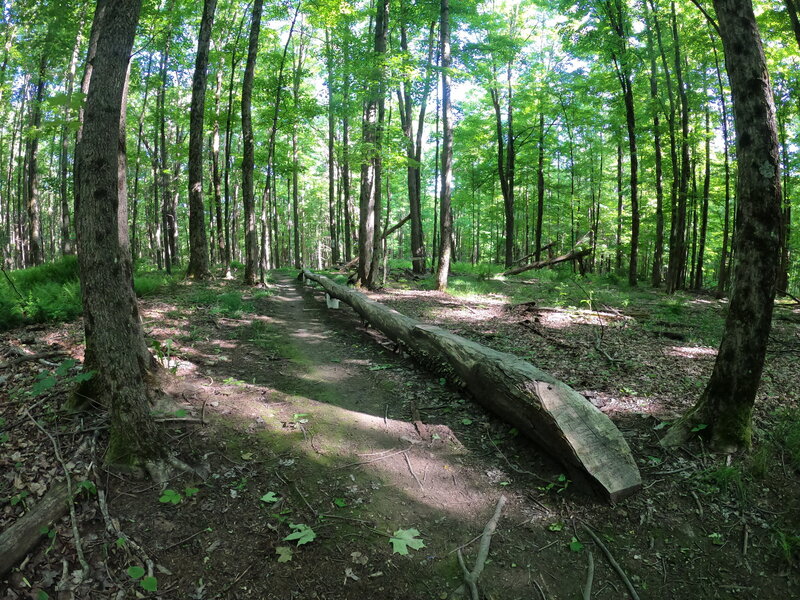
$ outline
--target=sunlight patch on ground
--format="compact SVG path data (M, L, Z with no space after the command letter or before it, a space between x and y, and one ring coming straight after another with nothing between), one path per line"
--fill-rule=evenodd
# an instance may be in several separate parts
M708 347L700 347L672 346L664 349L664 355L682 358L699 359L706 359L715 357L717 354L717 349Z

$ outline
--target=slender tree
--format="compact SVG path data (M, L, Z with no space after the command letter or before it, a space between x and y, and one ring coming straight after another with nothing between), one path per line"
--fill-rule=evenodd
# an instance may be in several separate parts
M203 150L205 101L208 59L211 35L216 8L217 0L204 0L193 79L190 115L188 181L189 191L189 236L190 256L186 274L188 278L203 279L210 277L208 258L208 245L205 225L203 191Z
M444 292L447 288L452 251L452 239L453 221L451 209L453 146L453 140L450 71L451 66L450 11L449 0L441 0L440 7L440 46L441 68L442 110L442 129L443 137L441 157L440 225L439 256L437 275L437 289Z
M245 237L245 265L244 282L248 285L255 285L256 279L258 256L258 236L256 227L254 185L253 179L255 158L254 157L255 147L252 122L252 96L261 20L263 5L263 0L254 0L252 11L252 15L246 64L242 87L242 98L241 102L243 147L242 170L242 187L244 207Z

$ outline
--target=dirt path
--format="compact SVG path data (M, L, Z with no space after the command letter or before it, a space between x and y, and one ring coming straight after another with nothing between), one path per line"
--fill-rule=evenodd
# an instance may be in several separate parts
M796 567L776 551L775 498L733 499L713 477L730 472L705 453L665 453L658 445L658 425L646 414L628 410L616 419L642 467L644 490L613 508L578 494L550 460L433 373L392 352L386 340L364 326L350 308L327 310L322 293L278 272L267 290L244 288L235 282L183 283L172 297L144 303L144 323L159 358L177 373L173 394L202 425L169 424L170 447L184 460L202 467L206 477L184 476L169 482L173 501L168 503L158 486L100 471L94 481L108 492L108 506L123 532L139 543L156 566L160 598L182 599L447 599L463 579L453 551L461 546L470 565L478 548L476 541L502 493L508 498L480 584L487 598L510 600L542 597L559 600L581 597L589 547L595 551L594 600L625 598L620 579L580 527L586 522L596 530L644 598L792 598L800 594ZM128 577L128 567L145 565L141 554L108 538L94 498L86 497L76 505L92 577L75 592L79 598L142 597L139 582ZM76 564L67 521L53 525L56 536L27 560L24 568L0 585L0 600L15 599L42 589L52 596L64 562ZM58 469L47 455L52 444L27 423L5 464L14 465L14 489L42 489ZM457 319L463 302L446 295L387 294L381 299L408 311L428 311ZM78 322L38 336L81 357ZM507 314L487 315L482 303L461 311L490 333L509 326ZM62 451L79 443L86 424L63 417ZM425 545L394 554L390 537L401 530ZM484 337L488 343L517 343L518 332ZM2 518L17 518L23 507L8 505ZM55 414L52 404L40 407L44 420ZM33 382L36 372L13 375ZM796 498L784 510L791 516Z

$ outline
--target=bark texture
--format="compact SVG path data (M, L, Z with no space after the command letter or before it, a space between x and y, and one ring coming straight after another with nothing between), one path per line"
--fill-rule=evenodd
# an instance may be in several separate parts
M208 244L205 226L203 190L203 133L207 76L207 68L210 42L217 0L205 0L201 22L193 79L190 115L189 150L188 172L189 178L189 236L190 254L186 277L204 279L210 277L208 254Z
M86 100L83 133L76 155L79 176L76 183L81 201L76 214L78 259L83 300L86 349L85 370L95 372L86 389L91 390L94 401L109 407L111 415L111 439L106 461L112 464L136 465L160 457L163 451L156 426L151 416L146 380L153 368L153 361L146 346L132 283L132 266L126 227L127 200L124 182L124 148L117 133L122 125L128 66L141 4L141 0L118 0L108 4L100 28L93 73Z
M751 415L762 372L771 323L779 258L779 236L781 213L780 160L774 102L759 32L750 0L715 0L733 99L739 176L737 191L737 228L733 246L736 257L731 301L721 344L710 381L695 407L667 433L663 441L664 445L674 445L684 440L698 422L708 425L703 431L717 450L729 452L750 448L752 438Z

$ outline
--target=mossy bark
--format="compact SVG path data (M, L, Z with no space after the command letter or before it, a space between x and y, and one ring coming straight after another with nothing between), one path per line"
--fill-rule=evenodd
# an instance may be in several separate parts
M737 190L738 203L736 221L734 284L724 333L712 376L699 402L665 437L662 445L680 444L698 423L707 425L700 432L709 439L714 448L726 452L748 449L752 440L751 415L763 368L771 325L779 258L779 236L781 213L780 167L775 109L761 41L750 0L715 0L731 86L734 107L739 175Z

